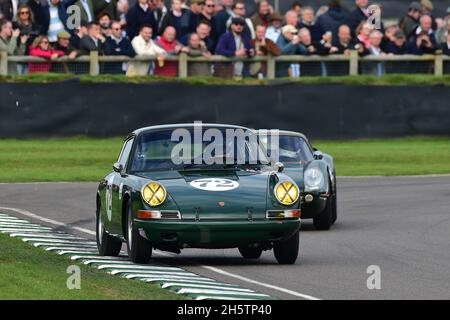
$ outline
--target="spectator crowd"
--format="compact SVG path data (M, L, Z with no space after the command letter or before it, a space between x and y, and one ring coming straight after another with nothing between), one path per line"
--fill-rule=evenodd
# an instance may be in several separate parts
M330 0L327 5L316 9L296 1L289 10L283 14L276 12L268 0L255 0L257 9L252 15L248 13L246 3L240 0L172 0L168 6L164 0L137 0L132 4L125 0L0 0L0 50L16 56L31 56L45 58L47 62L17 63L17 73L26 73L54 71L57 66L51 63L61 57L71 60L94 51L100 55L138 57L153 57L155 62L136 59L129 63L112 63L108 65L108 73L121 73L129 75L148 75L177 76L179 64L175 61L167 61L167 57L184 53L192 57L203 57L207 59L213 55L229 57L248 57L272 55L318 55L349 54L353 49L363 56L398 55L407 54L420 55L440 52L450 56L450 6L443 17L435 17L431 0L413 1L405 9L405 15L395 21L387 22L378 18L383 18L383 8L366 0L355 0L355 7L351 10L344 9L339 0ZM188 74L200 76L216 75L225 77L264 76L267 70L265 62L237 62L230 63L217 63L213 65L200 62L189 62ZM299 76L299 65L285 62L277 64L277 76Z

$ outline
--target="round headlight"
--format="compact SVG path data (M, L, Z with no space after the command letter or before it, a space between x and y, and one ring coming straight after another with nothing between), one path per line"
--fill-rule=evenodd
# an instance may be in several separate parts
M156 182L151 182L146 185L143 188L141 192L143 200L148 204L153 207L156 206L161 205L166 199L167 194L165 189L163 186Z
M295 183L284 181L286 182L280 182L275 186L274 193L276 198L281 204L286 205L291 205L295 203L298 199L300 194L299 189Z
M317 189L323 185L324 179L323 173L318 168L314 167L313 168L309 168L305 171L304 176L304 180L305 186L309 189Z

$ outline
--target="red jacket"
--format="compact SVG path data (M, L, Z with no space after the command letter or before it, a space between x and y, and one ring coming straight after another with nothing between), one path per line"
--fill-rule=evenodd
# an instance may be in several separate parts
M165 61L163 67L159 67L158 62L155 63L155 69L154 74L159 76L172 77L176 77L178 73L178 62L176 61ZM169 55L176 55L175 50L175 48L179 43L175 40L169 43L164 37L165 36L161 36L156 42L156 44L163 48L167 53Z
M35 57L39 57L43 58L50 59L53 54L57 54L58 56L59 57L64 56L64 52L57 50L42 50L42 49L38 47L36 48L30 47L30 55ZM50 61L48 62L29 62L28 66L29 70L29 73L44 72L49 72L51 68L51 63Z

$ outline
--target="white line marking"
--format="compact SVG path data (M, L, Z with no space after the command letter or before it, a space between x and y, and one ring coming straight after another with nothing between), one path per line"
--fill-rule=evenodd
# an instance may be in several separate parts
M65 245L63 244L83 245L89 245L96 246L96 242L90 242L83 239L81 241L76 239L70 240L66 238L67 239L55 238L22 238L22 241L27 242L36 242L52 244L58 244Z
M42 221L51 224L75 230L91 235L96 235L95 231L92 231L87 229L69 225L55 220L43 217L28 211L20 209L7 207L0 207L0 210L3 210L12 211L28 217Z
M154 270L156 271L146 271L145 274L152 275L161 275L159 276L168 275L172 275L187 276L191 274L183 272L165 271L158 271ZM122 271L114 269L107 273L110 273L111 275L115 275L119 274L114 271ZM129 274L133 273L133 271L129 271L127 272L120 272ZM142 272L143 271L134 270L135 273L140 272ZM191 276L194 278L198 278L200 276Z
M98 254L98 250L96 248L86 247L61 247L51 246L53 247L48 247L44 249L47 251L70 251L72 250L78 253L91 253Z
M202 277L182 276L172 275L168 275L136 274L126 274L123 278L130 279L139 279L146 282L163 281L175 281L175 280L179 281L183 280L184 281L194 281L213 282L217 282L216 280Z
M112 269L110 268L119 269L126 269L139 271L143 271L147 270L151 271L155 270L159 270L163 271L170 270L184 271L183 269L175 267L156 266L148 265L137 265L133 264L131 268L130 265L118 265L106 263L98 266L98 269Z
M101 256L83 255L73 255L72 257L71 255L71 260L81 260L85 259L90 260L94 259L99 261L108 262L109 264L110 260L121 260L125 262L128 261L128 257L119 257Z
M221 285L203 284L190 284L175 282L166 282L161 285L161 288L182 287L185 289L190 288L194 289L197 288L209 289L222 290L233 291L242 292L255 293L255 291L249 289L234 287L226 287Z
M229 295L238 296L257 297L270 298L270 296L264 294L254 293L248 293L232 291L219 290L207 289L198 289L182 288L177 291L177 293L182 294L212 294Z
M199 266L213 272L233 278L237 279L241 281L253 284L273 290L285 293L294 296L309 300L319 300L321 299L312 296L277 286L258 281L252 279L228 272L224 270L215 267L204 265ZM9 210L39 220L52 224L60 226L64 226L71 227L67 225L67 224L40 216L31 212L19 209L13 208L0 207L0 210ZM92 231L84 228L72 227L72 229L91 235L96 235L95 231ZM171 255L159 252L154 252L157 254L174 257Z
M21 237L22 239L26 239L30 241L35 241L36 239L40 240L44 239L53 240L71 240L86 241L86 239L80 237L76 237L68 234L63 234L59 235L55 234L44 235L36 234L18 233L15 233L10 235L12 237Z

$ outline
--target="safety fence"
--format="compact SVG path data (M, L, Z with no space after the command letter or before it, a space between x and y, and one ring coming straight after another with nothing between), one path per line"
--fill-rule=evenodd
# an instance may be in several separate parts
M144 64L146 68L145 76L153 74L154 67L158 65L162 67L167 62L175 63L176 74L180 78L185 78L193 75L200 76L223 76L232 75L234 65L243 62L243 67L251 76L269 79L285 77L363 75L406 74L433 74L438 77L450 73L450 56L440 54L419 56L415 55L389 55L360 57L356 51L352 51L347 55L334 55L326 56L312 55L308 56L300 55L287 55L276 57L270 55L241 58L231 58L215 55L208 57L191 57L184 53L177 56L168 56L162 61L155 56L141 56L133 58L125 56L103 56L94 51L87 55L72 59L65 57L51 60L30 56L8 56L6 52L0 52L0 75L4 76L31 72L30 64L35 72L51 72L77 74L88 74L95 76L102 74L125 74L134 75L129 69L132 64ZM206 63L207 68L192 68ZM225 67L229 72L217 72Z

